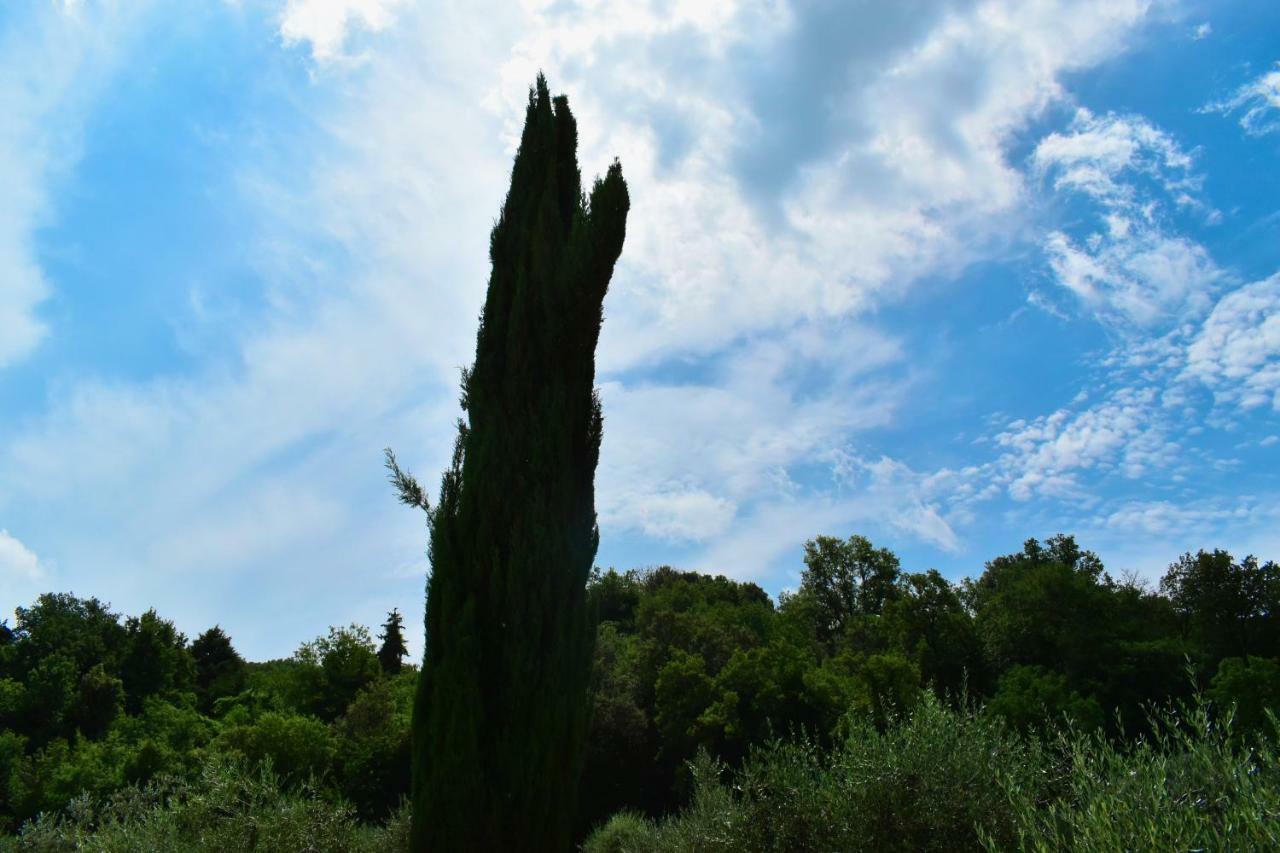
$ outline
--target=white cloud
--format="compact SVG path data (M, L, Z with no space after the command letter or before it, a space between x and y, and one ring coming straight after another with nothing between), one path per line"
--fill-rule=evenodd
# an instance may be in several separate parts
M1205 39L1212 34L1212 26L1210 22L1206 21L1197 25L1193 31L1192 36L1193 40L1198 41Z
M824 10L760 3L678 4L669 19L668 4L601 1L587 17L542 4L502 74L507 116L519 117L517 98L538 67L575 97L587 163L620 155L635 192L628 246L609 305L612 327L602 343L604 365L630 363L674 350L713 352L741 335L807 318L847 316L902 297L924 275L955 272L1018 229L1016 215L1023 200L1023 177L1004 157L1007 138L1060 95L1058 76L1121 50L1124 36L1146 11L1148 3L1044 3L988 2L877 9L874 14L836 3ZM770 76L795 84L785 100L772 100Z
M54 216L51 190L73 167L79 155L81 125L88 106L107 81L116 63L128 28L148 4L140 2L125 9L87 10L75 5L34 4L25 15L15 8L0 35L0 56L4 57L6 72L0 79L0 101L6 118L0 124L0 182L6 197L0 208L0 346L0 369L21 359L39 345L49 331L37 310L54 290L35 247L35 234Z
M384 31L394 22L396 7L402 4L404 0L288 0L280 18L280 33L287 46L307 41L310 45L313 58L318 62L330 62L345 58L345 46L350 33L357 28L373 33Z
M1184 237L1167 235L1160 230L1142 226L1134 227L1130 220L1119 220L1107 235L1094 233L1083 244L1056 230L1047 237L1044 247L1051 268L1059 284L1068 289L1102 318L1117 325L1132 324L1148 328L1187 316L1203 313L1210 303L1210 292L1222 275L1204 247Z
M29 581L40 581L44 576L44 571L36 554L5 529L0 529L0 577L11 583L18 580Z
M1242 86L1231 97L1209 104L1204 108L1204 112L1217 112L1225 115L1240 112L1239 124L1246 133L1253 136L1259 136L1280 130L1280 63L1276 69L1264 73L1257 78Z
M1110 115L1099 117L1081 108L1067 133L1053 132L1039 142L1032 157L1033 168L1041 177L1051 177L1055 190L1078 194L1093 202L1099 214L1098 228L1075 238L1057 229L1046 236L1043 247L1057 282L1070 291L1101 320L1118 329L1167 327L1186 318L1200 316L1207 310L1223 274L1203 247L1168 228L1167 202L1213 216L1196 197L1201 181L1191 170L1192 158L1173 138L1141 117Z
M1195 187L1197 183L1190 173L1192 159L1173 138L1141 117L1110 114L1100 117L1081 107L1077 112L1067 133L1052 132L1039 142L1032 156L1033 167L1042 175L1053 175L1055 188L1082 192L1110 205L1125 206L1135 200L1135 188L1123 178L1134 173L1150 176L1170 194Z
M1164 471L1177 457L1179 446L1170 434L1156 388L1120 388L1096 404L1077 411L1063 408L1049 415L1013 422L995 436L995 444L1004 450L991 473L995 480L1006 486L1011 497L1023 502L1037 496L1067 498L1086 503L1093 499L1077 478L1082 472L1113 473L1132 480Z
M784 334L747 344L728 353L704 380L682 384L606 381L601 388L606 420L598 490L602 526L608 531L636 528L658 538L704 542L726 533L738 512L763 499L789 498L796 488L786 473L793 465L818 463L851 432L886 424L903 391L903 384L879 373L902 358L898 343L867 328L853 326L817 327L805 324ZM813 394L810 383L827 384L827 393Z
M604 531L637 530L656 539L698 543L705 564L751 543L740 564L760 568L822 527L872 521L943 549L959 547L936 482L890 460L858 461L842 486L799 488L800 469L822 469L864 429L888 424L912 378L901 364L904 342L868 330L858 316L907 293L921 277L954 271L1015 235L1025 195L1023 176L1005 157L1006 141L1061 94L1059 75L1114 55L1148 8L1144 2L987 2L890 9L835 4L830 64L811 69L800 34L819 11L770 3L491 3L422 8L416 4L290 2L278 23L285 41L308 44L317 61L342 60L354 28L386 33L349 74L317 76L317 107L304 130L263 128L237 185L255 248L268 308L236 330L233 362L137 383L72 380L53 389L45 412L1 427L0 508L46 519L86 519L59 547L58 565L110 578L117 607L157 606L196 625L228 619L220 597L244 575L254 577L261 605L286 612L267 636L249 615L229 628L256 655L279 654L317 625L371 617L350 609L421 591L402 571L426 546L420 518L395 509L377 465L387 443L430 484L451 445L458 367L469 361L486 274L487 232L503 195L528 83L542 67L579 115L586 177L620 155L634 195L627 246L609 297L600 361L606 423L598 499ZM789 139L823 139L794 161L763 157ZM292 607L299 584L326 590L305 608ZM774 74L785 74L787 99L762 100Z
M819 534L847 535L848 531L859 530L877 535L904 535L950 553L959 550L960 540L941 510L930 477L923 476L898 461L885 457L866 459L840 450L830 457L841 486L828 491L794 496L775 496L757 503L737 518L729 528L690 561L695 568L755 580L765 579L783 557L798 557L803 542Z
M1247 409L1267 405L1280 412L1280 274L1264 280L1250 284L1224 296L1213 309L1187 350L1187 361L1183 377L1202 381L1213 390L1220 401L1237 403Z

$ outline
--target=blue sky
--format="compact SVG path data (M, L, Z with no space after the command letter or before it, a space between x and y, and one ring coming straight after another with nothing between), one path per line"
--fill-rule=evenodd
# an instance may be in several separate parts
M673 564L755 580L774 593L797 583L804 540L860 532L900 553L907 567L963 577L1030 537L1072 531L1113 570L1155 579L1180 552L1210 546L1280 558L1280 6L1164 0L923 0L917 3L613 0L432 3L407 0L16 0L0 9L0 414L0 610L55 589L102 597L126 613L154 606L191 635L219 622L251 658L285 655L330 624L377 623L393 605L407 613L418 652L426 540L423 518L395 504L380 465L385 445L433 486L450 450L459 368L470 360L486 275L487 234L503 194L528 86L540 68L570 98L580 122L584 172L621 158L634 198L626 247L608 298L598 366L607 426L598 479L602 566Z

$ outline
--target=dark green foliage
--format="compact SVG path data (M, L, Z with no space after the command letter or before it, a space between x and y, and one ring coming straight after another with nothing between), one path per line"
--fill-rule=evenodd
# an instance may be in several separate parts
M991 716L965 708L951 709L927 699L914 714L882 732L871 727L855 732L837 749L827 754L804 740L774 742L759 750L733 775L704 753L694 764L695 793L687 810L659 823L625 812L601 828L583 845L586 853L626 853L881 850L997 851L1274 850L1280 843L1280 773L1274 736L1240 745L1229 730L1215 725L1203 705L1175 707L1153 716L1145 739L1119 747L1100 732L1059 731L1045 744L1016 737Z
M877 612L853 612L830 645L818 639L821 608L812 588L785 595L777 609L755 584L670 569L592 572L586 600L598 619L590 694L592 705L576 839L599 827L592 850L773 849L810 842L823 850L857 828L871 839L918 839L928 831L970 850L980 835L968 822L975 813L998 849L1270 849L1277 805L1272 714L1280 707L1280 660L1275 656L1218 656L1243 638L1249 648L1268 649L1267 565L1214 552L1176 562L1161 593L1107 577L1101 565L1065 536L992 561L981 579L957 588L935 573L899 573ZM332 629L287 660L245 664L221 631L205 631L187 653L174 626L152 613L122 621L98 602L44 595L0 648L0 849L25 820L28 849L200 849L201 838L243 844L235 820L256 824L265 840L280 820L301 840L331 831L348 844L408 845L408 810L397 808L410 787L410 720L417 671L385 676L367 629ZM1185 658L1210 702L1148 717L1151 704L1192 694ZM1023 759L1001 752L983 731L1019 737L1036 779L1022 777ZM994 788L978 759L992 748L1013 768ZM1040 626L1017 609L1060 599L1062 608ZM243 768L210 776L240 783L206 786L202 772L231 758ZM240 784L273 765L262 799ZM220 806L146 798L148 786ZM1032 649L1022 660L1053 654L1066 661L999 663L1020 658L1019 637ZM129 709L123 675L127 665L141 702ZM139 667L143 647L175 665ZM194 691L183 688L181 660L190 654ZM251 798L234 808L213 789ZM1102 616L1086 618L1080 602L1091 602ZM217 686L228 672L241 691Z
M1212 672L1222 658L1251 656L1280 657L1280 566L1272 562L1261 564L1252 555L1237 563L1228 552L1220 550L1202 551L1193 556L1187 553L1173 564L1161 582L1161 589L1169 598L1187 635L1201 652L1206 670Z
M40 596L31 608L17 607L15 613L16 654L6 657L11 676L21 678L39 662L56 653L71 661L78 675L101 662L111 671L116 671L125 645L125 629L119 624L118 616L96 598L80 599L71 594L49 594Z
M1085 698L1070 688L1065 677L1043 667L1017 665L1001 675L996 692L987 705L989 711L1001 717L1017 729L1025 731L1034 728L1067 722L1084 731L1091 731L1104 723L1102 710L1094 697Z
M329 728L317 719L305 715L268 711L252 722L231 726L223 730L214 745L219 751L235 753L255 765L269 764L285 783L299 783L326 775L331 769L335 751L335 744Z
M334 762L338 790L356 809L358 816L367 821L384 820L410 793L410 721L415 673L407 672L401 677L376 681L358 693L335 727L337 750Z
M0 851L18 850L51 853L72 850L94 851L98 853L226 853L249 850L320 853L395 853L408 850L406 815L399 816L384 828L361 828L348 805L331 800L314 787L288 788L267 767L251 768L233 760L220 759L207 761L193 780L163 779L144 786L124 788L102 802L86 797L76 799L64 814L49 814L26 826L18 839L0 841Z
M1225 658L1220 663L1207 694L1212 699L1220 714L1230 715L1234 720L1234 729L1245 736L1272 730L1268 712L1280 714L1280 661L1262 658Z
M901 575L898 595L883 608L883 631L888 643L916 662L925 682L944 695L957 696L967 691L983 691L988 679L986 663L981 640L972 617L965 609L956 589L934 569L925 573Z
M408 653L403 634L403 616L394 608L388 615L380 637L383 641L378 650L377 657L384 674L392 676L399 674L403 665L403 659Z
M228 635L217 625L198 636L191 646L191 653L194 660L196 689L198 706L204 714L210 713L217 700L238 694L247 687L247 668L244 660L234 648Z
M586 851L820 851L848 850L945 851L980 849L979 826L1000 838L1012 838L1016 829L1008 791L1018 788L1038 789L1039 754L995 722L969 711L948 711L939 703L929 699L910 717L882 732L866 723L854 726L845 742L829 753L807 739L772 741L758 750L730 780L725 767L704 754L693 765L695 792L689 808L678 817L656 825L627 814L603 828L584 846Z
M1053 797L1037 797L1024 790L1012 791L1019 849L1041 853L1066 850L1099 853L1121 850L1256 851L1280 849L1280 763L1274 734L1242 744L1228 726L1216 724L1203 701L1188 705L1176 705L1154 714L1148 725L1149 735L1135 742L1117 744L1100 732L1063 734L1047 754L1055 760L1044 769L1057 780ZM1009 849L1000 839L990 839L988 850Z
M194 686L195 676L194 662L186 645L186 638L175 627L171 621L160 618L153 609L139 616L126 619L126 635L121 663L121 674L126 694L126 709L131 713L138 713L147 697L191 690Z
M107 673L102 664L97 664L82 676L80 681L78 701L75 713L77 726L83 735L90 738L100 738L105 734L111 724L123 710L124 686L122 680Z
M887 549L876 549L866 537L855 535L845 541L829 536L819 536L806 544L800 594L811 596L816 606L816 626L818 639L832 652L852 639L847 635L853 631L859 619L879 615L886 604L898 596L899 559Z
M568 849L586 730L592 637L584 591L597 546L593 484L601 434L601 412L594 390L594 353L602 320L602 303L624 236L629 197L617 162L584 199L576 157L577 131L565 97L552 98L541 76L529 97L525 127L512 172L510 189L489 243L492 269L472 367L463 374L462 402L468 421L460 426L453 465L444 477L431 524L425 655L414 721L414 830L416 848L437 851L487 849Z

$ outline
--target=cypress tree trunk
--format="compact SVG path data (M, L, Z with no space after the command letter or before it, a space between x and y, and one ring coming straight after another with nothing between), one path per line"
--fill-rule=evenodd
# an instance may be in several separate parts
M577 128L564 96L552 99L541 74L530 94L524 131L512 172L511 187L489 243L492 268L472 370L464 372L462 398L467 422L460 422L453 462L443 479L439 503L431 514L425 657L418 685L413 724L413 840L416 851L567 850L570 846L587 719L587 689L593 640L584 591L598 544L593 488L603 421L594 388L594 355L602 319L602 302L624 239L629 196L617 161L584 199L576 156Z

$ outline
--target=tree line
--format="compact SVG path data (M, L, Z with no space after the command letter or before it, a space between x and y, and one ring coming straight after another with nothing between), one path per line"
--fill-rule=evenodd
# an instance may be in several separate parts
M671 568L593 571L586 588L595 638L582 783L572 836L580 840L619 812L655 818L680 810L695 793L698 755L739 770L768 743L804 739L822 751L837 749L854 731L886 733L933 702L954 710L969 707L1024 739L1041 738L1066 722L1123 744L1150 733L1150 708L1201 692L1215 715L1233 709L1235 733L1242 738L1265 735L1267 709L1280 707L1280 567L1216 550L1184 555L1172 564L1156 588L1110 576L1098 558L1066 535L1028 541L1020 552L995 558L976 577L953 584L935 571L907 572L893 553L861 537L820 537L805 545L800 586L774 600L756 584ZM189 640L156 611L123 618L97 599L47 593L0 628L0 820L10 833L41 812L58 813L80 794L98 797L165 778L195 779L210 760L227 757L254 768L269 765L285 790L309 785L351 806L356 819L373 824L390 819L410 792L410 723L418 668L406 664L401 614L392 611L376 637L362 625L330 629L281 661L245 662L219 627Z
M145 785L161 777L193 778L207 758L226 755L253 765L269 763L285 785L317 780L326 791L351 803L364 820L385 819L409 789L409 719L416 668L403 664L406 653L400 612L389 613L377 645L367 628L358 625L336 628L300 646L291 658L259 663L245 662L221 627L210 628L189 642L173 623L153 611L123 618L98 599L50 593L15 611L15 623L0 622L0 831L13 831L39 814L62 811L76 796L102 797L130 785Z

